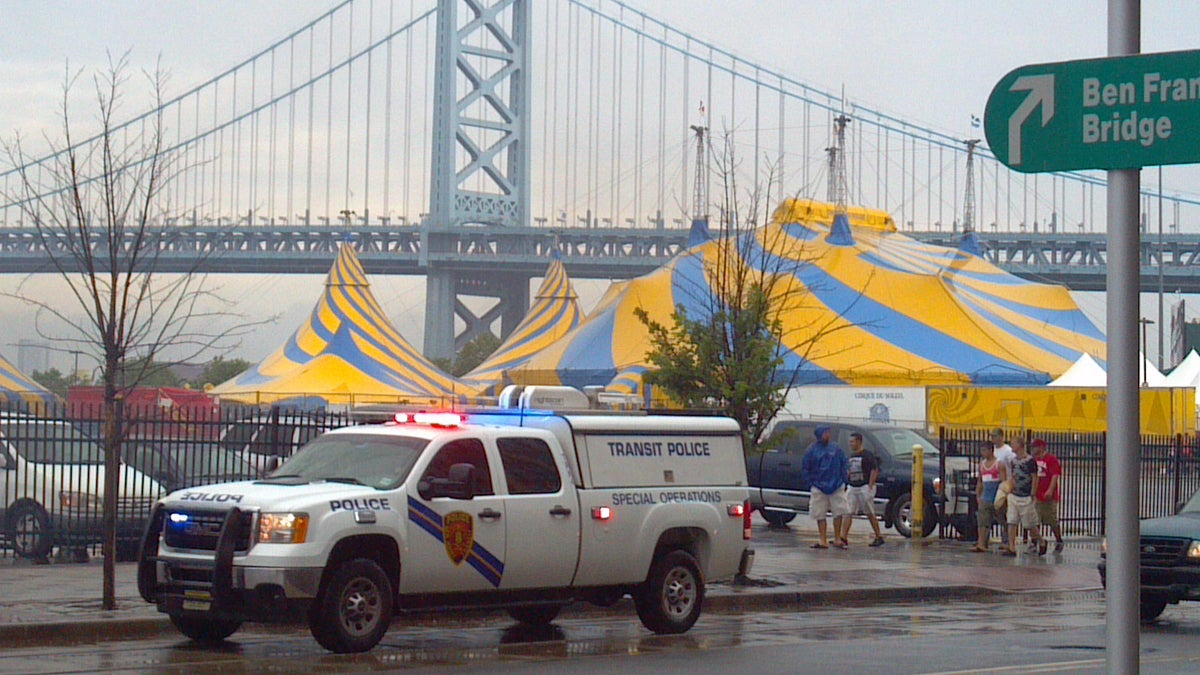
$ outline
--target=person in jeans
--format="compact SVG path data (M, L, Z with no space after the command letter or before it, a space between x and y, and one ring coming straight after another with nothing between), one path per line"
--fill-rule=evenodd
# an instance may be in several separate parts
M1013 556L1017 555L1016 545L1020 527L1024 527L1029 533L1039 555L1044 555L1047 550L1047 544L1040 534L1040 528L1036 508L1033 502L1038 486L1038 468L1036 459L1028 454L1023 438L1017 436L1012 441L1012 447L1015 454L1011 467L1009 482L1011 489L1007 499L1008 544L1004 554Z
M830 442L830 427L822 425L814 430L816 441L809 447L801 463L801 480L810 486L809 515L815 519L818 527L819 542L813 548L828 549L826 512L832 512L835 520L834 543L838 548L848 548L838 537L837 522L839 518L848 514L848 507L845 491L846 479L848 471L847 458L842 449L835 443Z
M976 490L977 500L977 509L976 513L978 532L978 540L971 550L975 552L986 552L990 550L990 531L993 525L1000 522L997 516L997 510L994 503L1000 484L1007 479L1006 466L995 457L994 448L990 441L984 441L981 446L981 460ZM1002 528L1007 526L1002 523Z
M885 541L882 535L878 519L874 511L873 501L876 493L876 483L879 473L878 462L874 455L864 448L862 434L854 431L850 436L850 444L851 454L848 460L847 497L849 512L842 520L841 532L839 538L841 543L848 546L848 534L855 515L861 513L866 514L875 536L870 546L875 547L883 545Z
M993 445L995 458L1004 468L1007 476L1001 480L1007 482L1007 477L1012 471L1012 463L1015 456L1013 449L1005 440L1005 432L1000 428L995 428L990 433L990 439ZM996 509L996 518L1001 530L1002 543L1005 547L1009 546L1007 520L1007 506Z
M1049 527L1056 538L1054 553L1062 553L1064 546L1062 532L1058 516L1059 504L1061 500L1061 483L1063 472L1058 458L1049 452L1046 442L1040 438L1035 438L1031 444L1033 454L1038 466L1038 478L1035 505L1040 523Z

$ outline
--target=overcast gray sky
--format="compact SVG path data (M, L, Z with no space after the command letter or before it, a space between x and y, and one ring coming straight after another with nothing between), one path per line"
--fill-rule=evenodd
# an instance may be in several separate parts
M821 89L845 92L853 101L953 135L965 134L972 114L980 115L992 86L1008 71L1025 64L1105 56L1108 6L1104 0L924 0L920 2L797 0L628 0L630 4L753 62L765 64ZM91 68L104 64L106 49L118 54L131 49L131 63L149 68L159 56L172 74L171 88L177 92L217 74L334 6L334 0L164 2L160 0L0 0L4 36L0 43L0 134L39 135L48 121L53 127L65 66ZM284 315L277 328L247 343L236 355L258 359L275 346L307 313L320 290L322 279L314 277L217 279L229 296L257 298ZM1142 0L1142 48L1144 52L1200 48L1200 9L1192 2ZM409 341L420 344L424 294L404 279L372 279L378 296ZM1169 191L1200 195L1200 187L1188 168L1169 167L1164 181ZM33 337L31 329L9 325L0 336L5 354L19 338ZM1103 303L1082 298L1084 309L1102 322ZM597 289L585 288L585 298L593 303L604 285L596 282ZM10 291L17 280L0 276L0 286ZM7 302L0 302L6 317L20 310ZM258 311L248 302L240 303L239 311Z

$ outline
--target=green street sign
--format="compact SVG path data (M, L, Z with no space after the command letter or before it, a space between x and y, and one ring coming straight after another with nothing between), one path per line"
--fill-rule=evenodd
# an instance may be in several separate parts
M1148 166L1200 162L1200 51L1183 51L1022 66L1004 76L993 89L986 104L984 122L986 139L995 157L1012 169L1028 173L1088 169L1130 169Z

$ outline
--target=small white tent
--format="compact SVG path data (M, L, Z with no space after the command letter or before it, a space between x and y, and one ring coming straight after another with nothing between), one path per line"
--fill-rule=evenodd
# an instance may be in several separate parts
M1090 387L1105 386L1107 382L1107 375L1104 369L1087 353L1081 353L1080 357L1060 376L1046 385L1053 387Z
M1089 354L1081 353L1080 357L1058 378L1050 382L1047 386L1058 387L1102 387L1107 385L1107 372ZM1143 355L1139 354L1141 365L1137 373L1139 382L1144 386L1153 387L1188 386L1170 384L1165 376Z
M1200 385L1200 355L1193 349L1189 353L1166 377L1166 382L1168 386L1175 387L1181 387L1196 386Z

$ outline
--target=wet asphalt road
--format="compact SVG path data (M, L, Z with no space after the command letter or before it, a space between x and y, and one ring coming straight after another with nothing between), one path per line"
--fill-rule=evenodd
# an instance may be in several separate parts
M397 623L377 648L366 655L333 656L318 647L303 627L243 629L221 648L200 648L170 632L135 641L57 645L7 645L0 649L0 673L266 673L434 672L439 671L574 673L849 673L1041 672L1104 672L1104 606L1101 592L1077 593L989 596L978 601L932 601L902 604L810 607L800 611L710 612L686 635L663 637L645 632L631 612L572 613L544 630L523 628L497 613L467 621L445 620ZM1200 671L1200 604L1170 606L1160 621L1142 631L1143 673L1190 673Z

